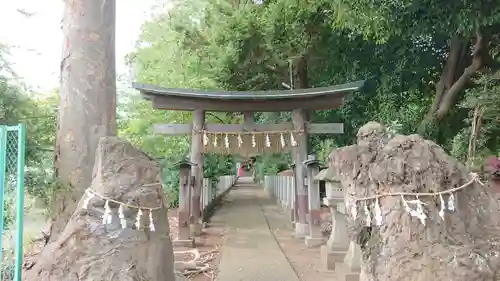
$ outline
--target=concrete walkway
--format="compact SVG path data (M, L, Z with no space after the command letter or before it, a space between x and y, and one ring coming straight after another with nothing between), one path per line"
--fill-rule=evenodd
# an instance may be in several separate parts
M225 222L228 229L222 249L222 254L219 266L218 281L299 281L298 277L284 255L269 228L262 206L274 203L266 197L265 193L261 187L254 184L250 179L240 178L237 185L226 196L226 202L218 208L214 218Z

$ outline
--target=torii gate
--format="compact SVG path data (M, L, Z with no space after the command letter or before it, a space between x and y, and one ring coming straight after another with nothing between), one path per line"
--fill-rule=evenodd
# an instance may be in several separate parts
M221 92L184 89L172 89L149 85L133 83L133 87L141 92L145 99L150 100L155 109L193 111L193 124L154 124L154 133L169 135L192 135L190 161L197 165L192 167L191 174L195 176L192 192L192 198L179 198L182 204L184 200L200 201L203 177L203 152L213 151L221 153L247 155L266 152L292 151L294 163L298 164L295 169L296 194L295 200L298 210L298 216L295 227L296 235L301 236L308 230L307 220L308 198L308 191L305 181L305 170L302 163L307 160L307 135L312 134L343 134L343 123L330 123L312 124L307 121L307 111L336 109L342 106L344 98L347 94L360 90L365 81L356 82L327 87L304 89L247 92L239 91L225 91ZM244 118L243 124L205 124L205 115L207 111L222 112L243 112ZM254 124L254 112L282 112L292 111L292 123L268 124ZM191 224L197 224L190 229L200 229L200 215L199 204L192 204ZM194 231L193 236L199 235L198 231ZM320 215L311 213L310 217Z

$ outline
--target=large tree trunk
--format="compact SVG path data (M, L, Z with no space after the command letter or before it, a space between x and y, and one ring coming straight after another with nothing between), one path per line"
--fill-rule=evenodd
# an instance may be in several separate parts
M74 212L77 202L91 182L96 148L100 137L105 136L116 135L116 88L115 53L115 16L116 4L115 0L65 0L65 5L62 26L64 37L63 55L60 67L61 71L59 114L55 156L55 172L62 186L55 207L55 218L51 231L51 240L55 239L58 234L65 226L70 216Z

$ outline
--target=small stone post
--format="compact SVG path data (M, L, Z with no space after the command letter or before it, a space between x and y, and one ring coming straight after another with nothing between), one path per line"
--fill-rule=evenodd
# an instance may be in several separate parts
M176 245L187 247L194 247L194 239L191 238L190 233L190 224L189 224L191 207L190 205L191 201L189 196L192 183L191 168L197 164L191 162L183 160L175 164L174 166L178 167L180 171L179 196L178 221L178 239L172 242Z
M303 162L303 163L307 170L307 180L308 204L309 210L308 214L309 230L309 234L306 238L305 242L309 247L313 247L318 246L324 243L321 230L321 220L320 197L319 182L314 178L319 172L319 161L317 161L315 155L309 155L308 160Z

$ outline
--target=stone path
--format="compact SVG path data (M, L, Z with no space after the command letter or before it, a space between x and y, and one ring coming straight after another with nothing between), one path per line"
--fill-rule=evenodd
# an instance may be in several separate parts
M218 281L299 281L298 277L282 251L271 231L263 211L263 206L275 204L267 198L264 191L261 187L254 184L250 179L240 178L237 185L228 193L225 203L219 207L215 215L217 220L222 220L226 223L227 229L225 236L225 241L222 247L222 254L219 266Z

